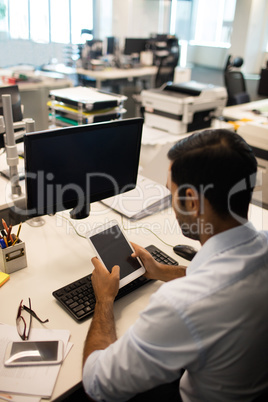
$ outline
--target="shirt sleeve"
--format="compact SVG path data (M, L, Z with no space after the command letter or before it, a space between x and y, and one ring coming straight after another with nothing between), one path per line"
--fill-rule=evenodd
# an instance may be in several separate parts
M83 372L83 384L86 391L92 398L98 401L125 401L135 395L162 384L174 381L180 376L180 369L196 358L197 350L195 344L191 339L191 334L187 326L162 292L160 288L155 294L151 296L149 305L140 316L136 323L119 339L106 349L93 352L86 361Z

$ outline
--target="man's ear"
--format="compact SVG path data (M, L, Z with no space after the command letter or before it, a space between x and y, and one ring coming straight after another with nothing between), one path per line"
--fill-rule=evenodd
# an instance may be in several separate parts
M185 205L189 213L190 211L191 213L191 215L197 217L199 216L200 210L200 197L198 192L193 188L190 187L186 189L185 196Z

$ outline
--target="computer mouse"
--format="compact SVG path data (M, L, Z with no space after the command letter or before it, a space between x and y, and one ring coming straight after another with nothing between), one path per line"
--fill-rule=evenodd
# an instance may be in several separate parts
M189 245L177 245L173 247L174 252L178 255L187 260L190 261L193 259L197 252L197 250L193 247Z

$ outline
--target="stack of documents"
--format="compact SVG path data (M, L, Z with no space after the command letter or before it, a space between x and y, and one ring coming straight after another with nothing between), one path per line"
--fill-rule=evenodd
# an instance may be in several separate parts
M16 327L3 324L0 323L0 399L16 401L22 401L22 400L35 402L40 400L41 397L46 398L50 398L52 394L61 365L60 364L54 365L7 367L4 366L4 356L7 344L12 341L19 341L20 339ZM32 328L31 333L30 340L38 341L39 340L62 340L64 344L64 356L66 356L72 345L69 341L70 333L68 330L58 330L36 329ZM25 399L19 396L22 395L28 395Z
M171 204L171 193L166 187L154 181L139 175L137 181L137 185L135 189L122 194L117 195L101 201L106 205L130 219L133 220L137 220L160 211L170 206Z
M123 107L124 101L128 98L122 95L118 95L104 92L94 88L80 87L74 87L49 91L50 100L47 104L49 109L50 118L56 120L54 123L61 126L66 126L82 124L86 124L105 121L119 119L126 111Z

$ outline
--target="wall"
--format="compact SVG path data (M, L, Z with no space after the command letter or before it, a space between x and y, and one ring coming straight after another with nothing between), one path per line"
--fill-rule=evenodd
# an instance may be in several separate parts
M156 1L146 0L113 0L112 30L114 36L118 37L122 46L125 37L148 37L152 33L162 32L158 29L160 24L163 32L168 32L169 26L169 22L166 21L166 13L164 16L164 20L159 21L159 12L160 2Z
M268 29L267 25L268 13L268 4L267 0L237 0L236 10L231 39L231 43L230 54L243 57L244 61L243 67L243 71L247 73L258 74L265 63L265 57L266 45L268 41Z
M11 66L17 64L28 64L38 66L45 64L52 60L56 58L59 62L63 62L63 52L64 46L61 44L41 44L29 41L30 40L15 40L7 39L4 34L0 32L1 59L0 57L0 68Z
M227 57L229 53L229 49L209 46L193 45L188 45L187 62L188 65L195 64L212 68L223 69L225 65Z

